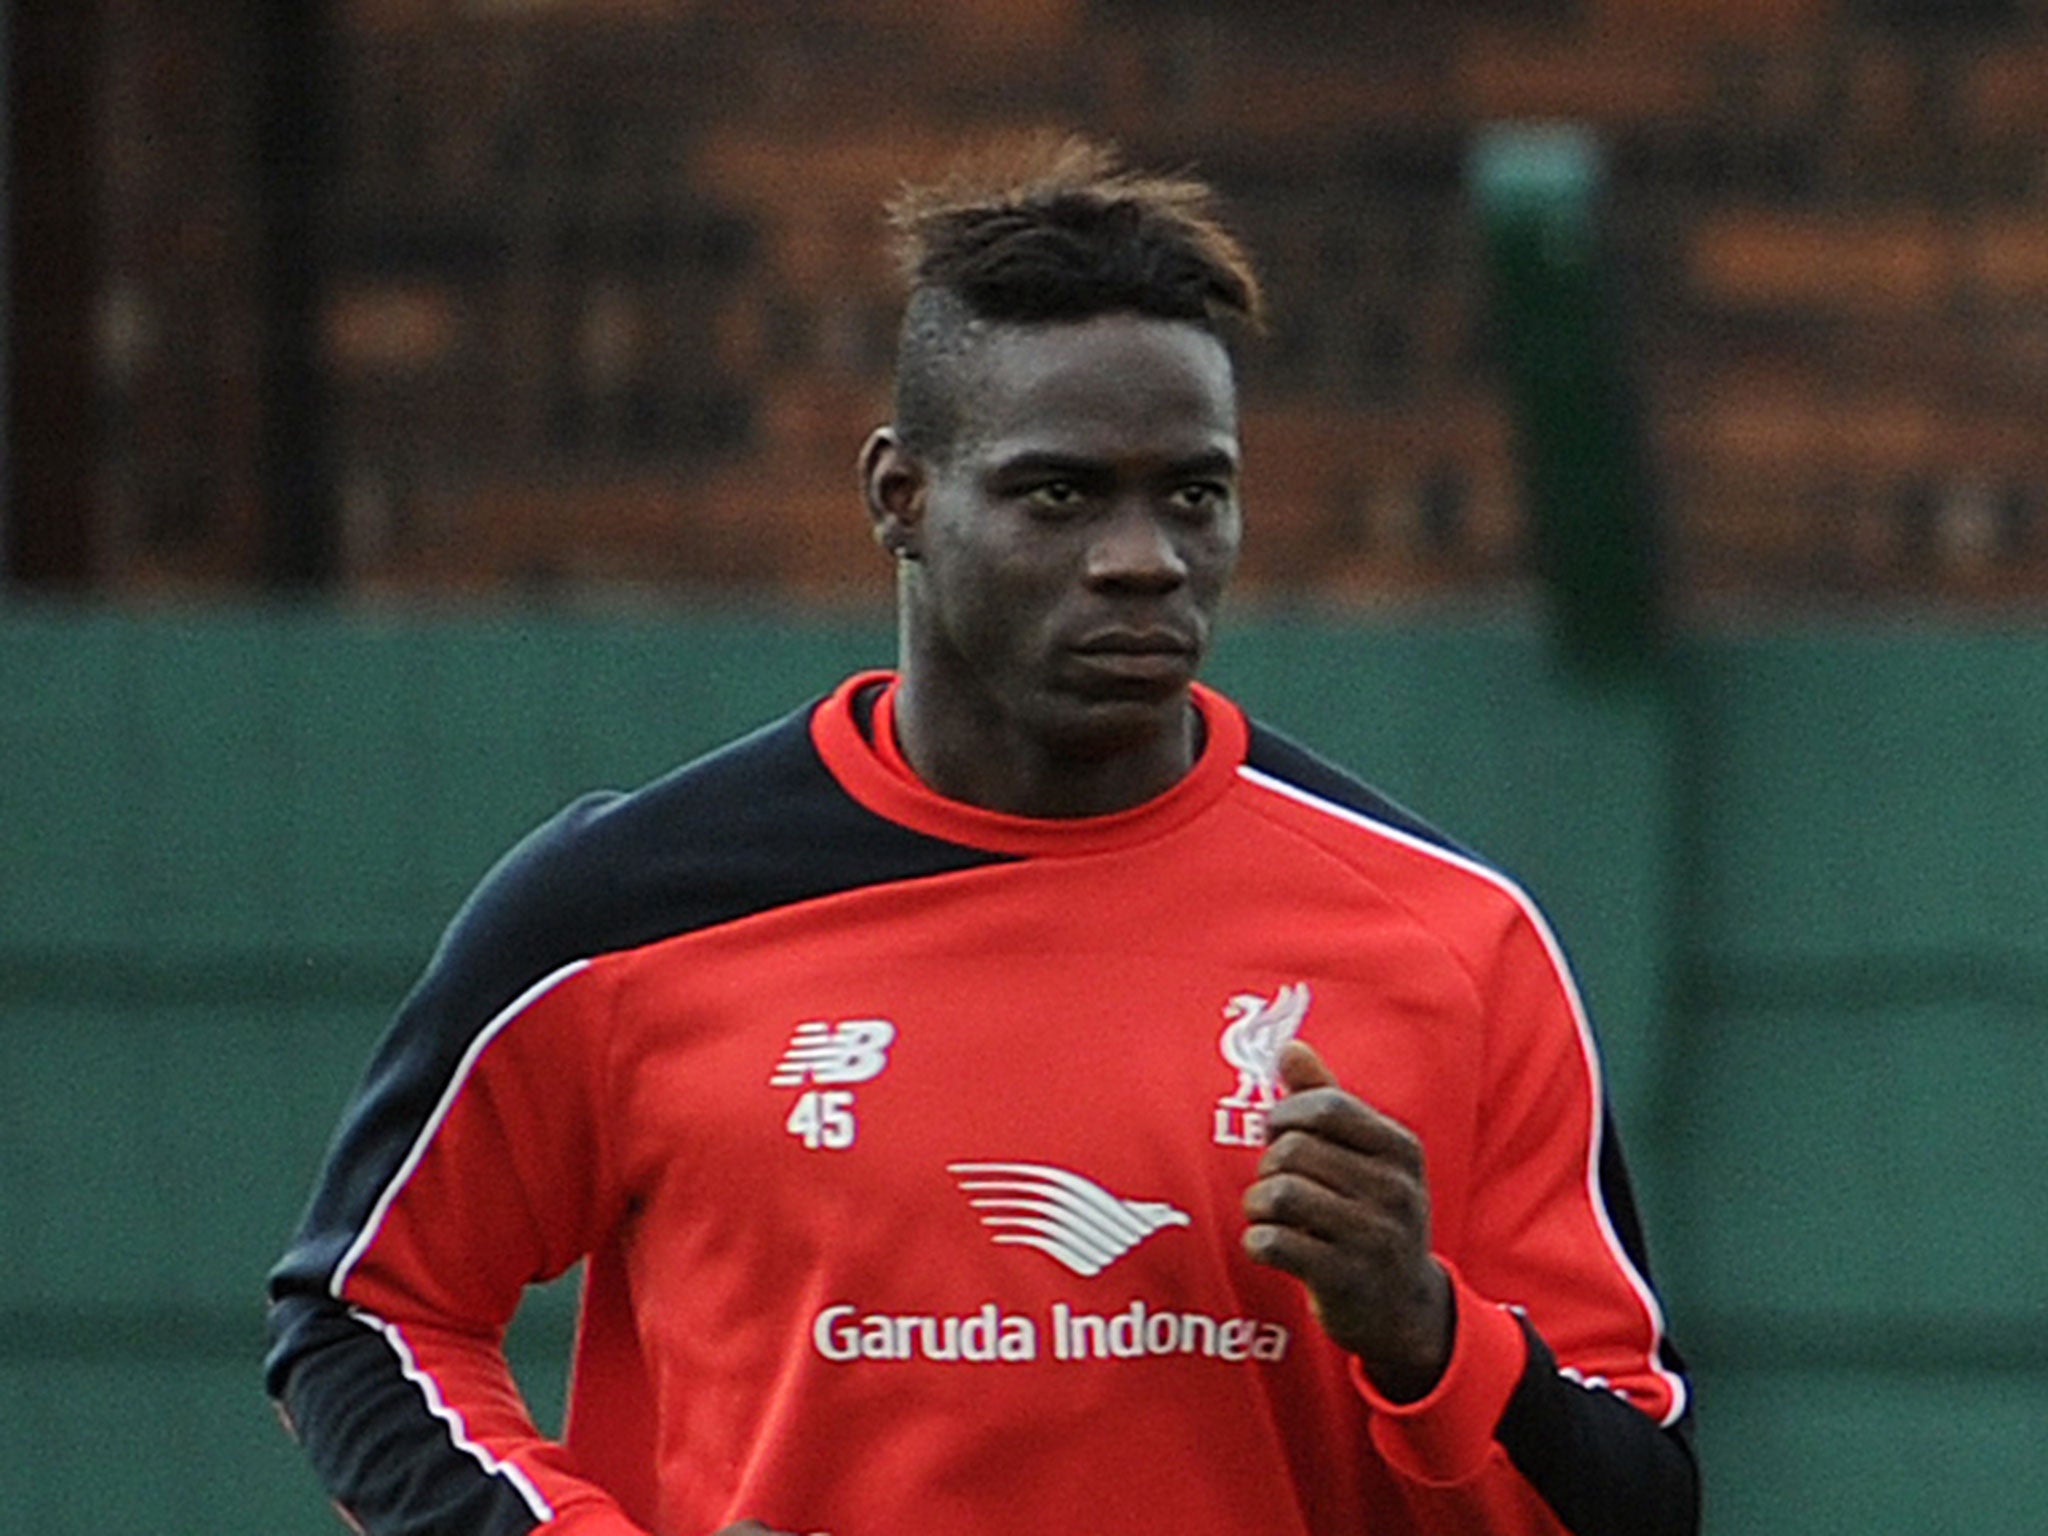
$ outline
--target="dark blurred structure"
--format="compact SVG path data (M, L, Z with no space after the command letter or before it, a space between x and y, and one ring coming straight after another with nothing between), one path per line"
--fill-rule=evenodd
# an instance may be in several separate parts
M9 525L16 578L133 594L315 588L380 593L705 585L863 601L887 590L850 489L853 452L881 411L897 296L880 247L879 201L977 134L1056 124L1115 137L1139 160L1194 166L1226 189L1278 297L1276 332L1246 374L1256 527L1245 576L1265 593L1347 601L1387 594L1503 591L1525 582L1529 550L1462 171L1475 128L1502 120L1573 119L1605 142L1674 581L1685 599L1926 593L1972 603L2048 592L2048 5L2039 0L1396 0L1367 6L1143 0L349 0L205 5L164 1L17 21L13 423Z

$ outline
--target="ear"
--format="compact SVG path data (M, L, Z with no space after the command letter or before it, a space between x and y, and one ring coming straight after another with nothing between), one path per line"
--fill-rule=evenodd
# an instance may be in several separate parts
M927 473L921 461L905 448L893 426L877 428L868 438L861 453L860 472L864 496L875 539L898 560L918 559L922 518L927 490Z

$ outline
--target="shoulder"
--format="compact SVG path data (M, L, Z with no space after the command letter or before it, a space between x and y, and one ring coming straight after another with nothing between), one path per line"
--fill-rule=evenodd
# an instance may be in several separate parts
M524 836L491 867L462 904L443 934L420 987L464 1015L487 1014L569 963L629 949L717 919L716 890L741 900L731 869L731 845L765 817L767 801L785 807L820 788L806 777L808 707L685 764L634 790L584 793Z
M1463 843L1351 772L1269 726L1252 720L1247 754L1239 776L1265 814L1342 863L1458 948L1491 947L1509 927L1543 921L1531 897L1509 874Z
M823 701L814 701L633 791L583 795L525 837L491 869L455 917L430 970L478 1001L508 1000L536 980L573 961L597 958L852 888L915 879L989 862L993 856L918 833L865 809L842 788L813 745L812 718Z
M1416 842L1439 854L1478 864L1477 856L1436 827L1351 772L1261 721L1249 721L1249 742L1244 766L1250 778L1374 836L1391 834L1404 841Z
M602 791L582 795L525 836L489 871L455 918L452 939L513 928L534 937L549 934L578 957L648 942L679 925L705 921L711 914L677 907L686 891L703 888L702 872L757 836L761 828L802 813L804 802L830 793L830 784L809 748L806 724L809 706L628 792Z

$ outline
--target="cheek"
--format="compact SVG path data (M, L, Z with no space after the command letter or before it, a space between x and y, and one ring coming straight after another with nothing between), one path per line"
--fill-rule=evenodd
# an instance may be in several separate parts
M1036 565L988 541L951 530L928 546L925 577L927 603L960 650L985 662L1029 648L1029 638L1048 605L1044 593L1050 585Z
M935 531L932 551L940 577L957 605L992 605L1032 600L1058 590L1078 558L1077 552L1040 529L1025 525L1022 518L990 507L971 521L960 520Z
M1242 546L1242 519L1234 512L1226 519L1222 519L1191 546L1183 557L1189 567L1191 583L1207 597L1219 593L1233 574Z

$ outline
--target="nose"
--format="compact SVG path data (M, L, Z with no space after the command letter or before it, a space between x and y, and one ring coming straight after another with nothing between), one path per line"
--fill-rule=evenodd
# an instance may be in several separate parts
M1173 590L1187 580L1188 566L1172 535L1172 531L1151 508L1128 503L1102 523L1088 550L1086 572L1089 583L1095 587L1158 592Z

